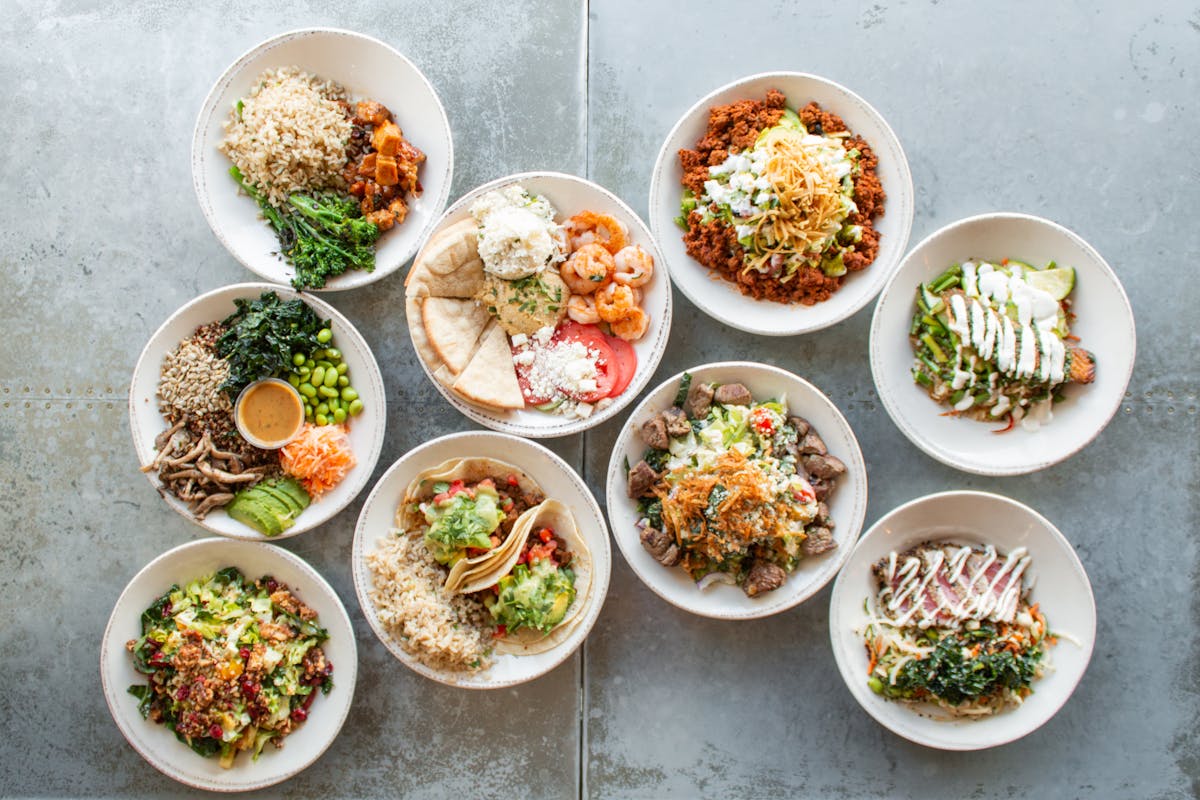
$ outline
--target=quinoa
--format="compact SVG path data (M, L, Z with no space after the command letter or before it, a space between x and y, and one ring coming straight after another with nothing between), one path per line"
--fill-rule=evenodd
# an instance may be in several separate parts
M263 191L270 203L277 207L283 206L291 193L332 188L344 188L343 170L347 162L347 146L351 140L352 125L344 88L335 82L322 80L293 67L263 71L249 95L241 100L241 109L234 108L225 127L226 135L218 147L240 170L248 183Z
M393 529L391 535L379 541L377 550L366 557L373 576L374 587L372 596L380 621L403 649L431 668L476 672L491 665L492 639L496 629L487 610L479 600L463 595L448 595L443 589L445 574L424 545L420 536Z

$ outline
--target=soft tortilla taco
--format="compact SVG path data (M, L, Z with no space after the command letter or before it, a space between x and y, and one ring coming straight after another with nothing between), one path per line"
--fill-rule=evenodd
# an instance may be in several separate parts
M452 589L461 577L487 564L491 558L501 557L522 542L523 518L545 497L539 485L519 467L495 459L478 457L451 460L417 474L410 483L397 513L397 526L405 532L422 532L425 544L438 562L451 569L446 588Z
M522 516L520 530L514 528L511 538L520 538L515 554L512 550L492 564L507 570L480 572L460 587L460 591L479 590L495 586L497 594L484 600L497 622L505 626L506 634L496 640L495 653L502 654L532 655L550 650L566 639L582 619L591 588L592 563L589 549L579 532L570 509L556 500L548 499ZM559 563L563 556L543 556L538 548L558 553L557 544L561 540L569 554L569 560ZM545 541L535 541L544 530L550 532ZM526 563L517 563L523 552L529 557ZM533 547L526 548L532 536L535 540Z

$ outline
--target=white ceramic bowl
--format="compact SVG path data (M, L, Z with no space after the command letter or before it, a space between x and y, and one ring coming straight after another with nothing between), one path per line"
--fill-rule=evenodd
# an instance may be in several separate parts
M707 95L688 110L669 133L659 153L651 179L648 222L666 258L674 283L702 311L732 327L760 335L781 336L805 333L829 327L857 312L876 296L901 259L908 242L914 207L913 187L907 159L896 136L880 114L862 98L833 81L810 74L773 71L742 78ZM692 148L705 134L710 107L747 99L762 100L773 87L785 93L790 108L798 109L815 100L825 110L840 115L851 131L863 137L878 157L877 173L887 196L884 212L874 223L881 236L877 259L863 271L849 274L843 286L827 300L809 307L756 300L741 293L732 283L716 277L687 254L681 229L674 222L680 211L682 171L677 152Z
M963 471L986 475L1013 475L1033 472L1058 463L1082 449L1102 431L1121 404L1132 372L1137 344L1132 309L1118 278L1097 252L1073 232L1050 221L1024 214L994 213L967 218L940 229L915 246L882 292L875 310L870 332L870 361L877 392L896 425L918 447L937 460ZM1019 425L1000 436L992 432L1003 426L942 415L946 408L934 402L912 379L913 352L908 337L918 285L939 275L953 264L972 258L998 260L1008 257L1043 266L1050 260L1076 269L1076 282L1071 298L1076 319L1070 328L1082 346L1096 355L1096 381L1089 385L1069 385L1063 388L1068 400L1055 406L1052 420L1034 432Z
M566 462L540 444L513 436L488 432L466 432L443 436L412 449L391 466L375 486L362 508L355 532L352 555L352 568L357 596L364 615L380 642L401 662L423 676L448 685L472 689L489 689L513 686L531 680L555 668L579 648L594 624L606 597L611 569L611 553L606 526L599 507L581 478ZM475 673L433 669L406 652L382 623L371 595L375 583L365 558L377 549L378 542L395 529L395 514L408 486L417 473L453 458L486 457L508 462L522 469L539 484L547 498L557 499L571 509L580 534L589 547L592 564L592 581L587 607L582 610L583 617L570 636L553 649L534 655L498 654L489 668Z
M293 776L317 760L338 735L351 706L357 675L357 649L350 620L335 591L309 564L287 550L262 544L208 538L179 546L154 559L133 578L118 599L105 630L101 646L100 665L103 693L115 722L132 747L155 768L172 779L193 787L218 792L247 791L273 785ZM267 574L288 585L304 603L317 612L319 622L330 636L322 646L334 669L334 686L328 695L317 696L308 722L286 738L282 750L267 746L256 763L242 753L231 769L220 768L217 759L198 756L166 727L140 717L137 699L127 693L128 686L146 683L147 677L136 671L125 643L141 635L140 614L174 584L182 584L229 566L238 567L250 581Z
M235 312L234 298L257 299L263 292L274 291L283 301L301 297L321 318L330 320L335 342L349 368L348 374L365 407L361 414L350 419L349 441L358 462L343 482L314 502L297 517L293 526L277 536L269 537L230 517L221 509L213 510L202 520L195 519L185 503L169 493L161 493L168 505L188 519L208 530L227 537L260 541L271 541L292 537L324 523L348 505L366 485L381 452L386 422L386 401L381 372L367 343L349 321L332 306L310 294L299 294L285 287L263 283L244 283L219 288L194 299L175 312L153 335L141 353L134 370L129 397L130 426L139 464L151 464L156 454L154 439L168 427L158 408L157 389L163 358L201 325L221 320ZM153 486L159 487L157 472L145 473Z
M947 750L977 750L1004 744L1025 736L1044 724L1064 705L1082 677L1092 654L1096 632L1096 613L1090 583L1069 541L1046 519L1022 503L994 494L970 491L957 491L924 496L898 507L881 518L863 535L835 583L830 606L830 634L835 660L853 696L872 717L898 735L922 745ZM980 719L952 719L930 703L918 708L877 695L867 686L868 660L861 632L866 623L864 600L877 593L870 566L893 551L899 552L931 539L971 545L993 544L1001 554L1025 546L1032 558L1025 580L1053 632L1061 635L1057 644L1048 648L1051 669L1033 684L1033 694L1019 707Z
M569 418L532 409L501 411L469 402L435 379L423 359L417 358L432 383L448 402L469 418L491 429L530 438L547 438L565 436L592 428L615 416L635 398L649 381L664 353L670 330L672 311L670 280L660 251L646 226L633 210L607 189L580 177L554 172L526 172L494 180L469 192L451 206L437 223L433 234L468 217L470 206L484 193L513 184L520 184L530 192L545 196L558 212L558 220L563 223L572 215L588 210L609 214L625 224L629 231L630 242L645 247L654 256L655 272L652 281L643 287L642 306L650 318L649 328L641 339L632 343L638 359L636 374L626 390L609 406L584 419Z
M673 376L651 391L630 417L615 443L608 469L607 506L614 537L627 563L648 587L671 604L698 615L722 619L746 619L764 617L792 608L811 597L833 578L850 553L863 524L867 505L867 475L860 448L852 429L833 403L812 384L780 368L752 362L724 362L703 365L687 370L695 381L745 384L757 401L786 398L790 414L804 417L825 442L831 454L841 459L848 468L828 500L838 549L819 556L805 558L780 588L751 599L738 586L716 583L701 591L681 567L664 568L641 546L636 502L628 497L625 463L637 464L647 449L639 434L642 423L672 405L683 373Z
M193 139L191 159L194 186L205 217L218 239L243 266L271 282L289 285L295 270L280 256L277 236L260 215L256 202L241 191L228 173L232 162L216 148L225 135L223 127L237 101L248 94L260 74L268 69L296 66L310 74L339 82L353 101L372 98L390 109L406 137L428 157L420 168L421 196L410 199L407 219L378 239L375 268L371 273L355 269L330 279L321 292L353 289L379 280L403 266L415 253L448 200L453 168L453 144L448 120L434 87L410 60L385 43L360 33L330 28L310 28L279 34L250 49L227 68L211 89L198 116Z

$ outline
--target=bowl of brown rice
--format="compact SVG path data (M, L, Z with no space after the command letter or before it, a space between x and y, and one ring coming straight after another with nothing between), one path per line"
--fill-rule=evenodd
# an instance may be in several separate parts
M418 674L447 685L473 689L501 688L524 683L550 671L572 655L587 636L599 614L607 592L611 567L611 550L603 514L583 480L566 462L544 447L529 440L496 432L465 432L440 437L410 450L386 471L365 501L355 531L351 561L355 588L364 616L381 643L399 660ZM493 459L514 466L535 482L546 498L553 498L571 510L581 540L586 544L591 563L590 586L577 623L553 648L534 653L497 652L492 639L496 627L486 609L469 595L444 592L445 572L439 568L418 536L405 535L398 528L397 511L414 476L453 459L473 458Z
M196 122L191 155L193 181L202 212L216 236L238 261L265 280L320 291L347 290L376 281L399 269L411 259L446 205L452 180L453 146L448 120L434 87L409 59L382 41L352 31L313 27L280 34L250 49L227 68L210 90ZM334 197L377 228L378 239L363 246L374 249L372 269L358 257L343 270L310 278L313 271L296 268L287 234L278 234L267 218L272 210L294 215L290 196ZM387 145L377 136L385 128L397 134ZM236 166L243 186L230 172Z

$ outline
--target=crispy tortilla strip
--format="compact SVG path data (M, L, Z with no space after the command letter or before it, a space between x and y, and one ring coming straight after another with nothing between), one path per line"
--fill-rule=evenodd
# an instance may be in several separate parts
M419 357L427 366L431 372L435 372L444 365L427 336L423 320L422 306L424 298L414 297L407 297L405 302L407 322L414 347Z
M474 220L468 218L450 226L431 238L416 258L405 281L407 297L433 296L438 297L473 298L484 286L483 264L478 255L476 228Z
M452 372L459 373L466 367L476 349L476 344L490 316L486 309L473 300L438 297L428 297L421 303L421 315L425 332L433 350Z
M503 329L493 323L489 331L484 334L479 348L452 386L453 390L468 401L498 409L524 409L524 398L519 385L508 339Z

